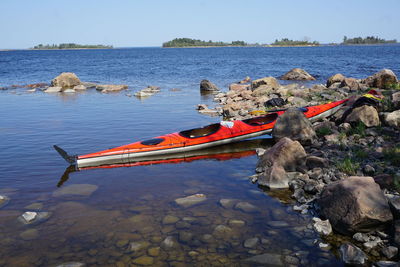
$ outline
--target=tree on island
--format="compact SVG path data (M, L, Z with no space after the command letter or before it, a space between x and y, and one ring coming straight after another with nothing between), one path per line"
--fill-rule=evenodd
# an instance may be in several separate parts
M368 36L364 38L361 37L349 38L346 36L345 37L344 35L342 44L382 44L397 43L397 40L395 39L391 40L387 40L372 36Z
M270 44L272 45L283 46L296 46L311 45L315 46L319 45L319 42L315 41L311 42L308 40L310 38L303 38L306 39L302 41L296 40L291 40L287 38L283 38L280 40L276 39L274 43Z
M247 43L243 41L234 41L230 43L220 42L215 42L211 40L207 41L200 40L196 39L184 38L176 38L172 40L162 44L162 47L197 47L218 46L247 46Z
M74 43L62 43L58 45L54 44L50 45L50 44L45 45L41 44L34 46L33 49L110 49L114 47L111 45L82 45Z

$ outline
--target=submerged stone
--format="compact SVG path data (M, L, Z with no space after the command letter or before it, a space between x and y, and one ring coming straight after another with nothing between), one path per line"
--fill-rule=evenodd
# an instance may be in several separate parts
M151 257L147 256L142 256L138 258L137 257L134 261L133 259L133 263L146 266L148 265L152 265L154 261L155 260Z
M58 267L85 267L86 265L85 263L77 262L68 262L55 266Z
M344 264L355 265L360 265L364 264L367 259L367 257L363 251L357 247L351 244L345 244L341 245L339 249L342 260L346 263Z
M245 240L244 243L244 247L247 248L254 248L260 241L261 240L257 237L253 237L255 238L250 238Z
M259 211L259 209L255 206L254 205L247 202L240 202L236 204L235 209L237 209L247 213L250 213Z
M186 208L199 204L207 199L206 195L202 194L196 194L189 196L175 199L176 204L185 208Z
M81 196L89 196L93 194L98 188L98 186L97 185L85 184L72 184L74 185L69 185L61 188L52 193L54 197L61 197L70 195Z
M179 221L179 218L175 216L171 215L167 215L163 218L162 223L165 224L173 224Z
M248 258L244 261L247 262L257 264L262 264L270 266L284 266L281 255L277 254L268 253L264 253L264 254L259 255Z
M229 208L233 208L233 206L240 200L236 199L220 199L219 203L220 203L221 206L228 209Z
M26 241L33 240L37 238L38 238L39 235L38 230L34 229L29 229L25 231L21 233L20 232L20 237L24 240Z

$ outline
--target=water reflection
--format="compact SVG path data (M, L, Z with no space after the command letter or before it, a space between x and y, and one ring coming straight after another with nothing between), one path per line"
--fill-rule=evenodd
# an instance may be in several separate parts
M73 165L67 167L56 186L60 187L68 180L71 173L78 171L94 169L103 169L126 167L142 166L160 164L170 164L187 163L199 160L217 160L222 161L251 156L255 154L257 148L263 148L271 146L272 142L273 142L271 138L256 138L258 139L247 140L214 147L192 151L162 155L150 156L138 158L135 158L129 161L112 160L105 162L103 160L101 165L97 165L82 167L77 167Z

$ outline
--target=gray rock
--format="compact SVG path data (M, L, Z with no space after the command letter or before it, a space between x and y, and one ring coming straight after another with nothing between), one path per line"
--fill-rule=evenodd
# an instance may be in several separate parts
M146 248L150 245L148 242L143 241L141 242L133 241L129 243L129 245L128 250L131 251L136 252L142 250Z
M393 127L397 129L400 129L400 110L398 110L388 113L384 113L384 122L389 126Z
M178 244L175 240L173 236L168 236L162 241L161 246L162 248L166 250L170 250L175 248L179 245Z
M255 238L250 238L245 240L244 243L244 247L247 248L253 248L257 246L259 244L260 240L258 237L253 237Z
M278 254L266 253L263 254L255 256L245 259L245 262L256 264L261 264L269 266L284 266L284 264L282 260L282 256Z
M313 226L316 231L320 234L324 236L326 236L332 233L332 227L329 221L330 220L322 220L316 217L314 217L313 220L314 221Z
M117 92L123 90L128 89L128 86L126 85L121 85L103 84L100 84L96 85L96 90L103 92L101 93Z
M357 247L351 244L344 244L340 246L339 250L341 257L341 258L344 262L345 263L351 265L362 265L366 262L367 258L367 257L363 251Z
M330 221L334 229L341 233L367 232L373 230L391 221L393 217L386 199L379 187L374 181L372 177L361 177L353 176L346 179L338 181L326 186L322 192L318 203L321 208L321 215Z
M89 196L93 194L98 188L98 186L97 185L85 184L73 184L60 188L53 192L53 196L56 197L61 197L70 195L75 196Z
M312 127L311 123L298 108L288 108L285 113L279 116L274 126L272 133L273 137L277 141L283 138L283 137L287 137L293 140L296 140L303 144L308 144L312 142L316 137L316 133Z
M35 212L29 211L24 213L17 219L21 222L25 224L34 224L38 223L43 222L48 219L51 215L51 213L49 212Z
M306 161L306 166L311 169L316 168L322 168L327 167L329 162L328 161L327 159L315 156L307 156Z
M381 250L383 255L389 259L391 259L395 257L396 255L397 257L398 252L398 248L393 246L387 246L389 247L385 247Z
M81 84L87 88L95 88L97 85L97 83L89 82L81 82Z
M375 75L370 76L363 80L362 79L362 83L363 83L369 87L377 88L388 89L391 84L395 84L399 82L398 81L397 77L394 73L394 72L388 69L384 69L379 72L374 74Z
M195 194L186 197L180 198L175 199L175 203L182 207L187 208L201 203L207 200L207 199L206 195L202 194Z
M73 93L77 92L73 89L66 89L61 92L65 93Z
M328 78L327 83L327 87L329 87L335 83L342 83L342 82L345 78L346 77L339 73L337 74L336 74Z
M377 111L374 107L365 105L361 106L354 109L353 109L351 113L346 117L345 122L351 122L356 123L360 122L360 121L364 123L366 127L371 127L378 126L380 123L379 116Z
M200 83L200 90L203 91L219 91L220 89L213 83L208 80L202 80Z
M400 196L396 195L392 195L388 197L387 197L389 201L389 204L393 214L396 219L400 218Z
M314 80L316 79L304 70L299 68L294 68L282 76L281 75L280 79L285 80Z
M44 92L49 93L57 93L62 91L62 87L54 86L56 87L49 87L45 90L44 91Z
M21 216L23 220L25 220L26 223L29 223L35 220L37 216L37 213L36 212L32 212L28 211L28 212L23 213Z
M354 239L359 242L362 243L368 242L370 239L369 235L368 234L360 233L356 233L353 235L353 239Z
M229 209L229 208L233 208L235 204L239 202L239 200L237 199L220 199L220 201L219 202L222 207Z
M290 225L285 221L268 221L267 224L268 226L276 228L287 227Z
M247 213L250 213L259 211L258 207L254 206L254 205L247 202L240 202L235 205L235 209L237 209Z

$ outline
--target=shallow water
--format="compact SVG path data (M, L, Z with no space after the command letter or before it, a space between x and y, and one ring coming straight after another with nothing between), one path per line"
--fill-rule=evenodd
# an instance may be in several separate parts
M221 119L199 115L194 108L199 103L212 104L210 96L200 96L197 82L206 77L222 87L247 75L256 78L268 75L278 76L293 67L302 67L318 77L318 82L322 82L330 75L338 72L362 78L386 66L399 73L399 46L378 47L291 48L162 49L154 48L88 51L28 51L0 52L0 86L38 82L47 82L63 71L74 71L82 80L106 83L127 83L131 89L127 92L104 94L94 91L72 94L27 93L25 88L0 91L0 194L9 197L10 201L0 209L0 266L53 266L67 262L83 262L90 266L126 266L146 263L159 266L192 265L206 266L211 265L250 265L244 260L255 255L268 253L286 264L310 266L323 265L341 265L332 251L318 248L319 237L306 227L310 224L310 218L291 211L289 192L265 192L249 181L247 177L253 174L257 159L255 155L223 160L214 158L196 160L173 164L161 164L119 168L85 170L71 173L61 186L57 187L68 164L53 150L52 145L57 144L71 153L83 154L167 133L209 124ZM50 212L50 218L27 226L17 219L23 212L37 210ZM140 100L126 95L149 84L162 86L162 91L148 99ZM193 207L182 208L173 200L194 194L205 194L207 200ZM254 205L256 211L246 212L234 207L225 208L218 202L222 199L234 199ZM250 248L243 246L246 239L258 237L258 242ZM171 236L175 242L172 249L168 249L162 241ZM176 86L181 91L169 91ZM134 252L135 244L141 248Z

